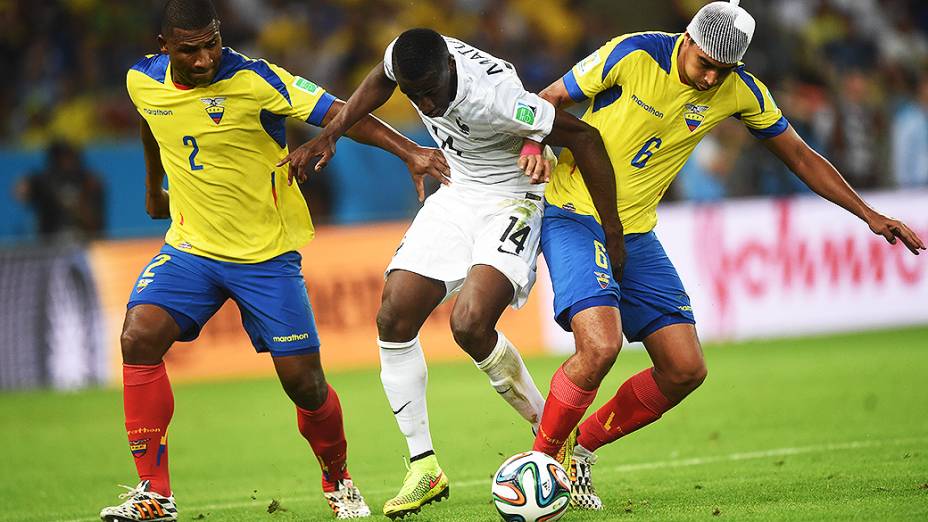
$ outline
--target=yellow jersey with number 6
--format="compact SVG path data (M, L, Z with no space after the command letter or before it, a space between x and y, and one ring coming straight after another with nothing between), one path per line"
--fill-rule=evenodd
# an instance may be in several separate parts
M291 117L319 126L335 98L317 85L262 60L253 60L224 47L218 72L210 85L187 89L173 84L169 56L162 54L147 56L134 65L127 74L127 90L137 110L149 125L160 148L160 156L169 182L171 224L165 242L180 250L223 261L246 263L261 262L305 245L315 235L306 203L297 185L287 186L287 166L279 168L275 165L288 154L285 132L285 119Z
M714 127L726 118L737 117L758 138L776 137L789 127L766 87L740 64L720 85L702 92L683 83L678 74L677 57L683 38L682 34L647 32L617 37L576 65L562 78L572 100L580 102L593 98L582 119L600 131L614 168L617 181L619 215L626 233L644 233L653 229L657 221L656 206L700 140ZM545 193L548 202L570 211L599 217L570 151L564 149Z

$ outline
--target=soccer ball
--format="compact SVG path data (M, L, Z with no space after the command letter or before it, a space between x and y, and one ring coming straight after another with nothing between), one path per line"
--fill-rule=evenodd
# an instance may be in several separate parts
M503 520L510 522L545 522L558 520L565 513L569 503L570 485L567 473L559 463L548 455L539 452L531 451L512 456L501 465L494 478L492 488L494 503Z

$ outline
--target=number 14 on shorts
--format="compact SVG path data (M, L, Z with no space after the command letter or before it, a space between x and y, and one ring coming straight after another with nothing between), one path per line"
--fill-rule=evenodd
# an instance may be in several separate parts
M518 256L524 250L531 231L531 225L526 225L516 230L514 230L520 221L518 217L514 216L509 216L510 224L500 238L501 244L498 248L499 252ZM510 241L514 246L514 251L508 250L509 246Z

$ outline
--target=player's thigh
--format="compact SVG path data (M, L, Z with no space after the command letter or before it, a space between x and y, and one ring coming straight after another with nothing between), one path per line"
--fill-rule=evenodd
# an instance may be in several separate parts
M652 333L642 341L657 371L681 381L702 380L705 376L706 371L704 357L694 324L684 323L676 323L662 328Z
M241 311L243 325L257 352L270 352L272 356L303 355L319 352L320 342L301 267L302 258L298 252L288 252L266 261L252 264L239 264L227 263L224 268L224 284Z
M386 277L380 309L377 318L377 325L381 340L391 342L404 342L413 339L424 322L432 312L445 298L449 291L445 282L429 278L407 270L397 269L390 272Z
M472 258L472 267L483 265L491 267L508 279L514 291L510 303L516 308L521 307L527 299L536 279L537 259L540 249L540 240L542 231L543 203L540 197L533 194L523 194L521 198L509 195L489 197L476 208L476 212L483 214L483 221L476 232ZM473 279L474 272L471 268L464 284Z
M542 225L541 245L554 291L554 307L555 319L564 330L571 331L574 316L585 310L597 307L619 308L620 288L612 276L609 258L605 249L605 241L603 229L592 216L575 214L547 204Z
M228 297L217 281L215 269L217 262L177 250L166 244L157 255L142 270L132 290L128 301L126 318L123 329L123 345L154 337L160 344L171 338L182 341L195 340L203 326ZM178 332L172 332L175 325Z
M631 234L626 236L627 257L623 276L620 308L625 336L630 341L642 341L661 329L678 324L694 326L695 322L690 299L674 266L654 233L650 232L645 234Z
M610 354L616 355L621 347L623 341L621 317L618 309L611 306L598 306L585 309L572 316L571 326L574 336L577 353L598 353L608 358Z
M472 267L461 289L452 311L451 322L453 331L461 330L494 328L497 322L507 306L512 302L516 292L516 286L507 276L494 267L481 264Z

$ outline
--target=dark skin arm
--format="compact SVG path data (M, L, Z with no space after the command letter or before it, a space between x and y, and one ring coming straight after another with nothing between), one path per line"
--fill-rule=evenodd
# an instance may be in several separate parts
M607 251L611 261L615 278L621 281L626 256L623 227L618 214L617 190L614 170L600 134L598 130L565 111L557 109L552 130L544 142L548 144L566 147L571 150L599 217L605 233Z
M420 201L424 200L424 176L430 176L445 184L449 183L448 177L450 170L440 149L420 146L369 113L384 104L392 95L397 85L386 77L381 63L373 69L346 103L336 99L323 120L323 130L318 136L292 151L277 166L290 162L288 178L291 183L295 176L300 183L307 179L306 169L315 158L320 158L313 169L318 172L324 168L335 154L336 142L341 136L346 134L359 143L376 146L395 155L404 161L412 176Z
M897 238L915 255L926 248L924 241L901 221L882 215L863 201L832 164L806 144L790 125L786 131L776 137L764 140L765 146L785 163L787 167L817 194L847 210L865 222L874 234L882 235L890 244L896 244Z
M165 219L170 217L169 202L169 192L163 188L163 183L165 172L160 156L160 148L146 120L141 119L140 126L140 134L144 152L146 171L145 185L146 189L146 210L151 219Z

